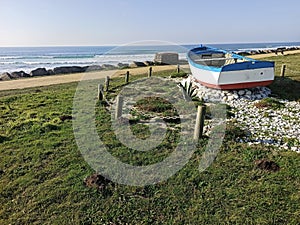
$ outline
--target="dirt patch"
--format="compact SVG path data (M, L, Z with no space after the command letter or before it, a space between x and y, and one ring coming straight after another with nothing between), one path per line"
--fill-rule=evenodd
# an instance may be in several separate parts
M112 182L101 175L99 174L94 174L88 177L84 180L84 184L88 187L93 188L95 188L101 191L106 189L109 184L113 184Z
M261 159L263 160L259 160L255 161L256 168L258 168L262 170L273 172L276 172L280 170L280 168L278 164L273 161L266 159Z
M68 115L64 115L59 117L62 122L66 121L67 120L72 120L72 116Z

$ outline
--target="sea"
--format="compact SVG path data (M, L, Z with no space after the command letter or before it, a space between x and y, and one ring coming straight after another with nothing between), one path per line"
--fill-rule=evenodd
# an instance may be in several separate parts
M144 45L108 46L95 46L53 47L0 47L0 73L18 71L24 71L28 73L33 69L40 68L52 69L56 67L65 66L81 66L100 65L107 64L116 65L119 63L130 63L134 61L153 61L155 54L159 52L178 52L180 59L185 59L188 50L199 45L200 44L189 44L187 45ZM275 49L281 47L300 47L300 42L282 42L280 43L257 43L223 44L203 44L234 52L245 52L269 49Z

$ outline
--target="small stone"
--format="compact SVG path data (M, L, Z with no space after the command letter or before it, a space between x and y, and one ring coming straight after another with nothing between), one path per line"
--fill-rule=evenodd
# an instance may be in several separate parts
M233 97L234 99L238 99L239 97L239 95L238 94L234 94Z
M292 152L293 151L297 151L297 147L291 147Z
M245 91L243 90L241 90L237 93L241 96L245 94Z
M234 97L232 96L228 96L227 99L229 101L233 101L234 99Z

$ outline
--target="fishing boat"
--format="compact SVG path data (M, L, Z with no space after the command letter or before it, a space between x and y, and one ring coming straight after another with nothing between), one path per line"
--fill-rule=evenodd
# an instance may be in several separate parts
M193 77L201 84L208 87L218 89L240 89L251 88L259 86L266 86L272 83L274 79L274 62L257 60L242 56L235 53L207 46L201 46L192 49L188 52L187 57Z

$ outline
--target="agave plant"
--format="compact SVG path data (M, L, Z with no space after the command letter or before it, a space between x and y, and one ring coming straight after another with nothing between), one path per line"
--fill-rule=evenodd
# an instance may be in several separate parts
M184 85L181 83L179 83L180 88L181 88L185 99L187 99L187 96L190 96L188 97L192 99L195 98L197 96L196 89L197 88L193 87L191 81L187 82L189 81L185 81Z

